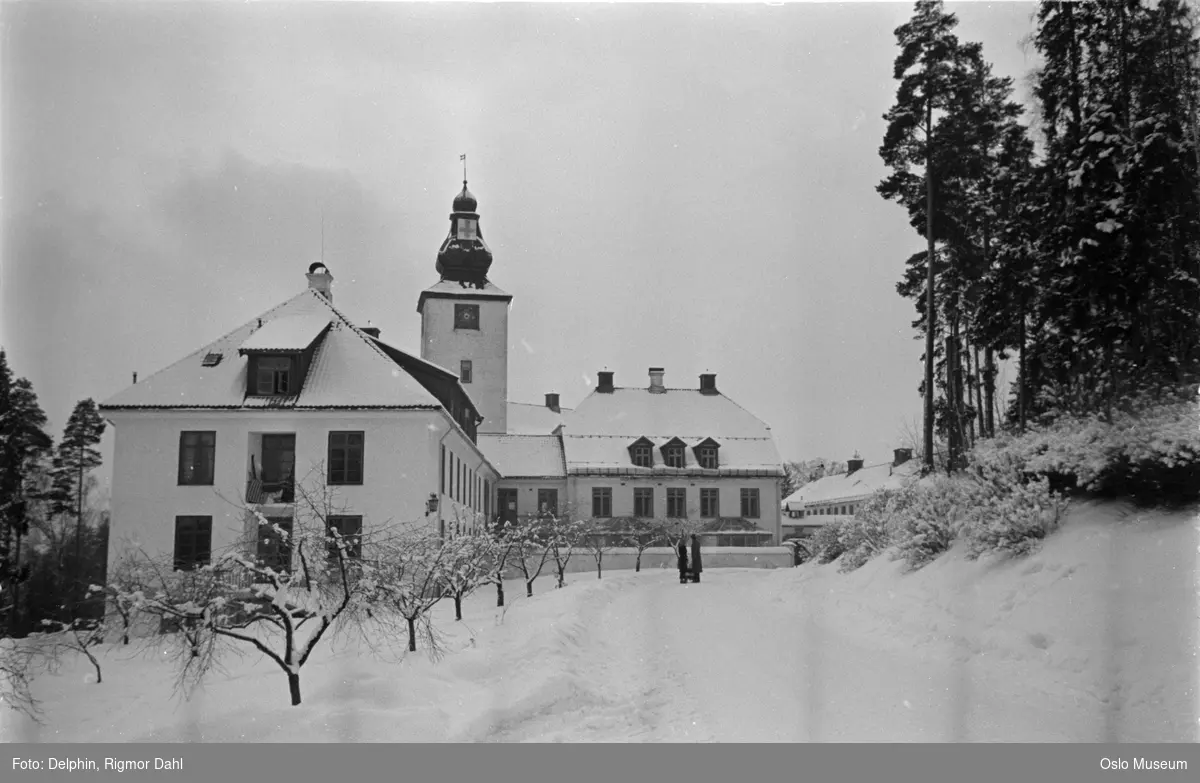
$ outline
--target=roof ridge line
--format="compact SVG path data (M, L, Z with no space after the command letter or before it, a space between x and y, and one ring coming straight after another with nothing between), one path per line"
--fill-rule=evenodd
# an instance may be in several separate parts
M303 291L271 307L267 310L235 327L216 339L202 344L199 348L187 353L176 361L164 366L142 379L142 383L146 383L161 374L183 363L204 351L208 351L215 345L231 338L234 334L250 325L254 320L262 320L274 312L298 300L303 295ZM130 387L126 386L109 397L110 398L121 393Z

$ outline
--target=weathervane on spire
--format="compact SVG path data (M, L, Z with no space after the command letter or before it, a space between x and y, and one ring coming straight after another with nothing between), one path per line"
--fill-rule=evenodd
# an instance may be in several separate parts
M460 154L460 160L463 164L464 180L464 187L467 183L466 155L467 154Z

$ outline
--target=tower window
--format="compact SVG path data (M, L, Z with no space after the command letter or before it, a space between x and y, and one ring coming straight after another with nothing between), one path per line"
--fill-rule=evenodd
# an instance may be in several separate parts
M473 304L455 304L455 329L468 329L479 330L479 305Z
M477 238L477 225L475 220L470 218L458 218L456 221L456 238L460 240L473 240Z
M653 467L652 450L649 445L639 445L633 446L632 455L632 460L634 465L640 467Z
M461 360L460 365L460 381L465 384L472 383L473 371L471 360Z

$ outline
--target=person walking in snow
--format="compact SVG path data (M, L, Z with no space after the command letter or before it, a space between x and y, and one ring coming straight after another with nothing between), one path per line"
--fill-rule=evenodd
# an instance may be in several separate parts
M702 565L699 539L695 534L691 534L691 564L692 582L699 583L702 570Z
M678 564L680 580L680 584L686 584L690 581L689 576L688 550L686 540L682 536L677 547L678 557Z

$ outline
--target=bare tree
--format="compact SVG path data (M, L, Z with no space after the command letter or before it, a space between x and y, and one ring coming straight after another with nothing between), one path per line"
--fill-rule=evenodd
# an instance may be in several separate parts
M555 564L556 576L556 588L565 587L565 574L569 562L579 546L585 541L587 530L585 523L577 518L569 506L558 513L547 513L542 520L546 545Z
M44 630L40 635L42 650L53 650L52 655L57 655L58 650L67 651L84 655L94 668L97 677L96 684L102 684L102 672L100 663L91 649L103 643L106 635L105 620L79 616L78 607L70 612L71 620L66 622L59 620L43 619L41 623ZM93 584L88 589L82 601L103 604L106 598L104 588Z
M593 519L586 523L582 538L583 544L595 561L597 578L602 578L602 561L605 554L614 548L613 539L620 539L620 535L614 536L608 532L604 519Z
M634 518L623 518L609 522L607 527L620 535L623 544L636 550L635 565L635 573L640 572L643 554L647 549L658 546L669 546L669 541L662 538L662 530L652 519L636 517Z
M462 621L462 600L488 581L490 560L493 544L489 536L483 533L456 536L445 543L446 551L443 581L447 595L454 600L456 621Z
M287 677L292 706L301 704L300 671L326 634L344 618L358 618L376 581L372 562L361 555L370 544L360 532L343 535L336 527L344 509L336 505L335 491L325 485L322 477L296 486L295 516L289 521L268 520L254 504L242 506L255 535L256 556L250 557L247 542L239 542L205 565L178 564L142 553L134 553L132 573L126 585L112 585L122 599L131 601L137 612L158 620L161 625L178 628L183 647L180 685L193 688L216 664L230 643L252 647L277 664ZM324 476L319 468L312 476Z
M445 587L447 574L453 563L454 546L448 541L444 541L437 531L422 526L393 536L379 545L379 552L375 600L393 611L406 624L409 652L416 652L418 623L423 623L428 636L432 639L432 625L429 619L429 611L448 594Z
M504 578L512 565L513 561L520 551L520 539L517 529L500 520L488 527L488 533L491 543L488 553L487 568L489 580L496 585L497 593L497 607L505 607Z
M543 570L551 554L551 544L542 520L536 517L529 517L515 527L512 533L516 542L514 552L516 563L522 574L527 592L527 597L532 597L534 583Z

